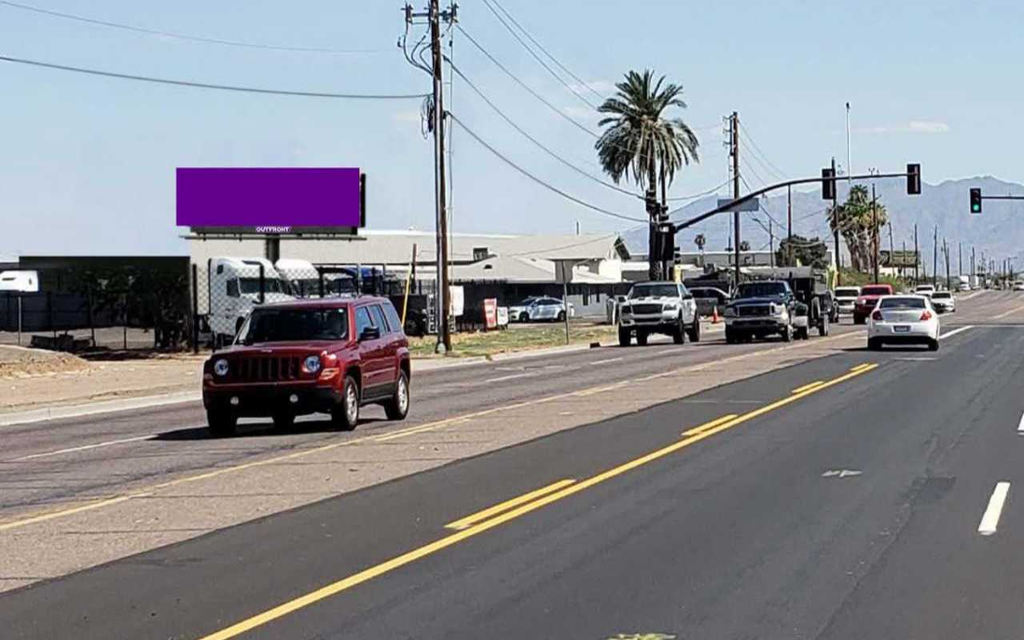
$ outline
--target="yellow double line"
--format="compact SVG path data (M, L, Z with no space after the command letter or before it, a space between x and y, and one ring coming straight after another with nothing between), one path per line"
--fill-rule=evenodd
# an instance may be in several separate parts
M458 532L359 572L206 636L200 640L228 640L397 569L550 504L576 494L596 485L662 458L721 432L785 406L810 395L852 379L877 368L878 364L868 363L852 368L849 372L834 379L798 388L788 397L741 415L727 415L682 433L684 439L579 482L572 479L564 479L450 523L445 526Z

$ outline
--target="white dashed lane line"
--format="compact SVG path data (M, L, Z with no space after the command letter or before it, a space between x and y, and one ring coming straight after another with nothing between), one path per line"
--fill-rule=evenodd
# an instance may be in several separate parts
M989 536L995 534L1008 493L1010 487L1010 483L1005 481L997 483L990 498L989 502L978 528L978 533L984 536Z

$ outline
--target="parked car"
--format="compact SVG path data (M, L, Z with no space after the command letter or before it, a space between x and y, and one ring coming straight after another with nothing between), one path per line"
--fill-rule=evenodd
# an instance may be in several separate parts
M620 309L618 336L620 346L629 346L634 335L639 345L646 345L649 334L656 333L670 335L676 344L684 344L687 335L692 342L699 342L701 332L700 323L694 296L682 284L674 282L646 282L634 285Z
M930 299L922 295L892 295L881 297L870 316L867 345L870 350L877 350L886 344L926 344L930 350L937 351L939 347L940 324Z
M780 335L784 341L790 341L794 333L794 318L798 311L797 302L788 282L782 280L751 282L740 284L732 302L727 306L724 315L726 324L725 335L727 343L744 342L755 338L762 339L770 335ZM802 313L806 315L806 304Z
M701 316L712 316L716 307L720 314L724 311L725 307L731 300L730 295L721 289L714 287L689 287L688 290L693 294L697 307L698 314Z
M216 436L233 435L239 417L271 417L278 428L289 427L298 415L328 413L339 430L353 430L357 424L361 405L382 404L389 419L404 420L410 407L410 358L408 343L395 308L387 299L369 296L357 298L331 298L268 304L252 310L229 349L215 352L204 364L203 399L210 430Z
M855 303L853 315L854 324L864 324L874 309L879 299L883 296L894 294L892 286L888 284L873 284L862 287L860 296Z
M860 297L861 293L860 287L852 286L850 287L836 287L834 294L837 305L840 313L849 315L853 313L856 300Z
M956 310L956 299L952 292L948 291L935 291L930 297L934 309L939 313L954 313Z
M521 322L554 321L564 321L566 312L565 306L561 300L549 297L531 297L525 299L518 304L510 307L509 311L511 320ZM568 312L570 317L574 316L574 307L570 302Z

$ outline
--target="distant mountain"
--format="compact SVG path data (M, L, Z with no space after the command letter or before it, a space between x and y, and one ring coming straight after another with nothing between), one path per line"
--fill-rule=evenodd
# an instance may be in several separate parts
M898 251L906 240L908 249L913 249L914 223L918 225L919 246L930 270L931 266L934 228L937 224L940 249L944 236L950 245L951 271L958 271L958 241L963 243L964 271L969 270L970 248L974 246L979 262L983 253L998 260L1007 257L1017 257L1016 267L1024 270L1024 202L985 201L982 215L970 215L969 210L969 187L981 187L985 195L1024 194L1024 185L1003 181L990 176L944 181L938 185L923 184L921 196L907 196L905 180L882 180L875 182L877 197L886 206L893 224L893 241ZM821 199L820 190L792 193L794 233L803 236L830 237L826 216L827 202ZM721 214L677 234L677 244L684 252L697 250L693 240L698 233L704 233L707 239L706 250L723 250L727 247L732 214ZM754 249L768 248L769 234L752 218L757 217L767 228L769 220L765 214L742 214L741 233ZM787 198L784 193L762 201L776 223L772 223L775 243L786 234ZM690 203L673 216L673 220L682 221L713 209L719 196L710 196ZM647 241L646 228L628 231L624 236L631 253L646 253ZM889 230L887 226L882 232L882 249L889 247ZM847 188L840 180L840 202L845 199Z

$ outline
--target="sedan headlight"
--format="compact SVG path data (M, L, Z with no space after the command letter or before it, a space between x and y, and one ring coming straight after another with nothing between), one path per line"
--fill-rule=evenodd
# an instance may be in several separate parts
M306 372L314 374L318 373L321 368L321 361L319 356L315 355L307 356L303 363L303 368Z
M229 362L225 359L220 359L215 362L213 368L216 375L223 377L227 375L229 371Z

